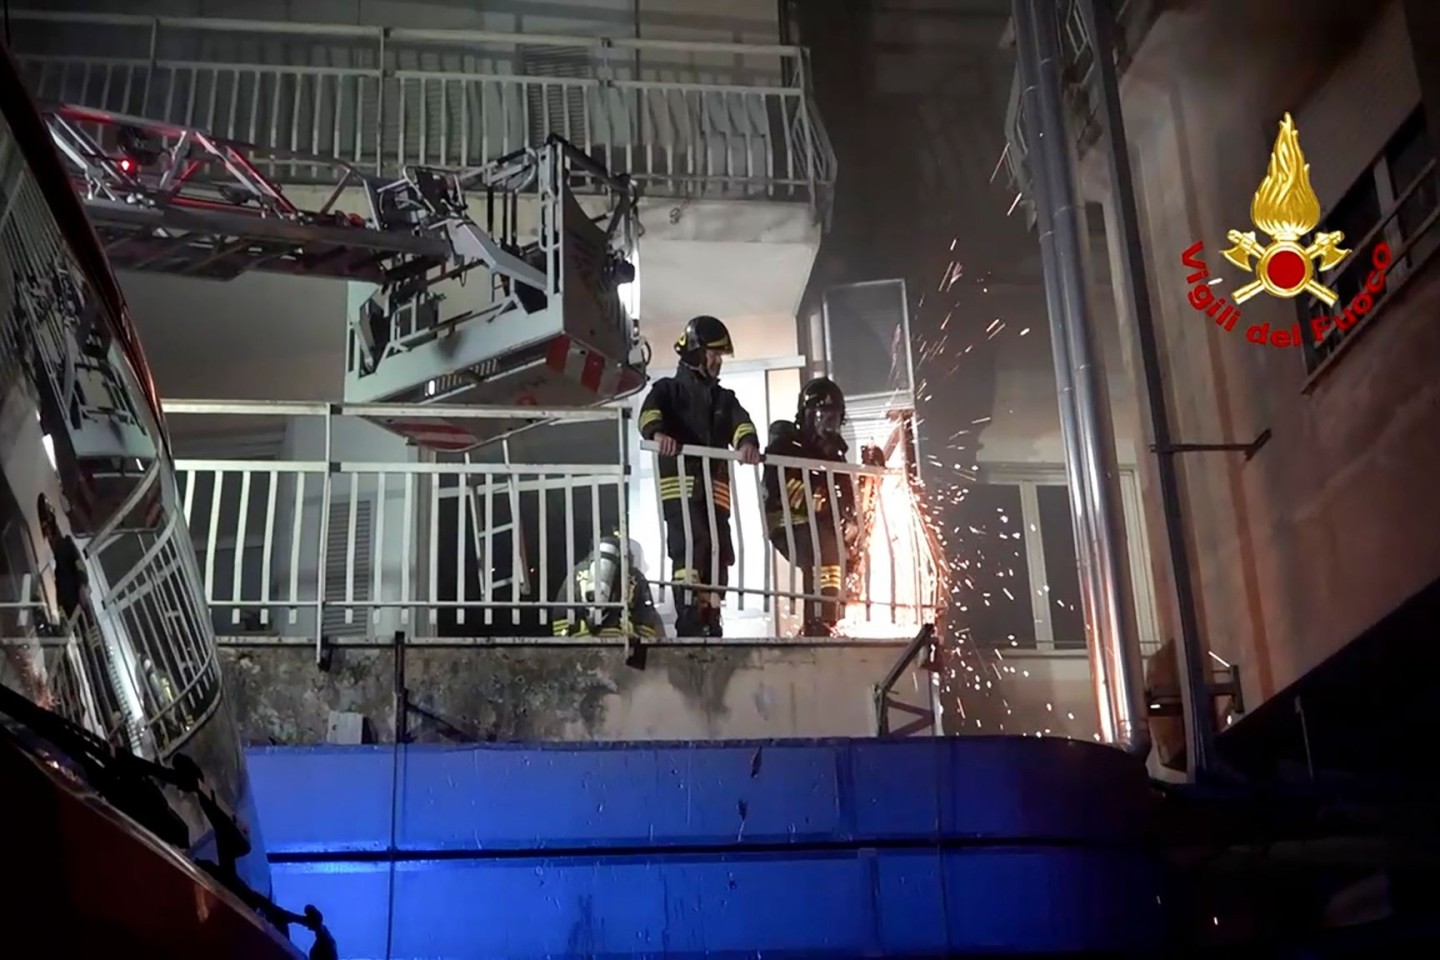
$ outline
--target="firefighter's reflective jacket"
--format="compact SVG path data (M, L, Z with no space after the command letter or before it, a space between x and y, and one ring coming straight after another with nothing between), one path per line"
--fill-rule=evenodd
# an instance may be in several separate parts
M810 522L812 515L824 523L834 523L831 507L831 477L841 520L853 521L857 515L853 479L849 474L816 469L807 471L794 467L781 467L767 463L763 472L763 499L767 525L770 530L782 528L787 524L798 525ZM766 455L828 461L844 463L849 446L838 437L829 445L819 439L808 436L791 421L777 421L770 426ZM809 481L808 497L805 475L808 471ZM789 502L788 518L784 505Z
M750 416L730 389L682 365L675 376L657 380L642 405L639 420L639 429L643 439L650 440L657 433L666 433L682 446L739 447L746 442L758 444L757 432ZM659 457L661 498L666 501L686 498L705 501L704 459L697 457L683 457L683 448L680 457ZM721 458L710 461L710 478L715 490L715 506L728 512L731 505L729 462ZM679 460L684 460L685 476L683 483L679 473Z
M552 613L553 635L559 637L622 637L627 635L622 624L621 610L617 608L594 610L591 605L595 592L593 566L587 561L579 564L557 593ZM627 601L631 631L629 635L651 640L663 634L663 621L655 606L649 586L638 570L632 567L627 580Z

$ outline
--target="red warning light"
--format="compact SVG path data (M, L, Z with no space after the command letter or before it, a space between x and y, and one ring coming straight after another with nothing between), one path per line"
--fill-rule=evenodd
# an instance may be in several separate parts
M119 165L122 172L129 174L135 172L136 168L134 161L127 157L119 159Z

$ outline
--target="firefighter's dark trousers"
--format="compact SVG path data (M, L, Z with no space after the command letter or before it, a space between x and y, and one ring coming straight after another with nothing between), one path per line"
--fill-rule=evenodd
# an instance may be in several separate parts
M697 590L681 586L676 588L676 635L680 637L720 636L723 588L728 585L729 569L735 561L729 510L713 509L714 529L712 537L711 511L706 503L696 500L675 499L664 501L663 512L666 524L667 553L674 566L674 578L678 583L710 585L721 590Z
M804 594L808 596L820 596L820 600L806 600L804 606L806 623L818 623L833 628L840 620L843 603L843 571L842 564L843 546L832 519L822 515L814 527L809 522L791 525L788 529L783 523L771 527L769 539L778 552L801 571Z

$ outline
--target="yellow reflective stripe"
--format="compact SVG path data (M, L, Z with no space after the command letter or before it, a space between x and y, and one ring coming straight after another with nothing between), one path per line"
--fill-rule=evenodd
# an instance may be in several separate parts
M756 436L757 432L754 425L747 422L739 425L735 430L732 439L732 446L738 447L743 440L748 437Z
M639 419L639 427L643 429L654 423L663 420L663 414L657 410L643 411Z
M820 567L818 577L818 582L821 587L830 587L837 588L841 586L843 582L842 568L837 565L826 565Z
M805 506L806 502L805 485L803 481L798 479L793 479L787 482L787 488L789 502L792 508L798 510Z
M692 495L696 487L696 477L688 476L683 479L679 477L662 477L659 482L661 500L670 500L686 498ZM731 489L727 481L714 481L714 499L717 507L728 510L731 505Z
M693 492L695 477L686 476L683 485L680 477L662 477L659 482L659 487L662 500L668 500L679 499L687 497Z
M645 638L654 638L657 634L654 627L643 625L637 627L638 636Z
M681 583L699 583L698 571L691 569L682 569L674 570L674 581Z
M601 629L598 635L603 638L614 637L620 637L625 635L621 628L617 627L606 627Z
M567 620L556 620L553 624L553 632L555 636L566 636L571 626L571 621Z

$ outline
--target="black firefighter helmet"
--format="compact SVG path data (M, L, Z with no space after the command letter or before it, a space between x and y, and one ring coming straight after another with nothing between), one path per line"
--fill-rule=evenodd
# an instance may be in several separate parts
M803 431L820 436L837 436L846 418L846 404L843 392L835 382L827 377L818 377L805 384L800 393L795 424Z
M682 362L688 365L703 368L706 350L715 350L726 356L733 355L733 346L729 332L724 323L714 316L702 315L693 318L688 322L681 336L675 343L675 350Z

